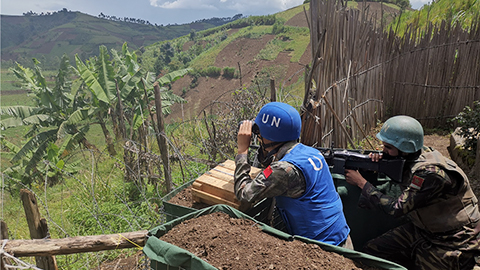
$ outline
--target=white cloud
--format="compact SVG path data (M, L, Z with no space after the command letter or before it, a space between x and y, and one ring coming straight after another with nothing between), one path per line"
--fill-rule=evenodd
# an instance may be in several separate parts
M151 0L150 2L152 6L167 9L187 9L210 10L217 10L219 9L219 5L215 4L219 2L218 1L210 0L199 1L193 0L181 0L167 1L155 0ZM225 6L225 1L219 1L221 2L220 6Z
M151 6L167 9L188 9L211 10L233 10L239 12L245 12L251 14L272 13L287 9L291 7L299 5L303 3L303 0L261 0L259 1L243 0L175 0L171 1L157 0L150 0Z
M410 0L410 5L411 3L412 8L416 9L420 9L420 8L424 6L422 5L429 4L433 1L431 0Z

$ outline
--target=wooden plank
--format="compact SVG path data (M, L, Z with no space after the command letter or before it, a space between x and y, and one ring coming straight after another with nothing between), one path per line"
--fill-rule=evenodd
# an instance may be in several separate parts
M106 235L84 236L73 237L58 239L45 239L23 240L11 240L7 241L4 250L16 257L46 256L63 255L88 252L139 247L143 247L145 244L148 231L146 230Z
M221 197L216 196L210 193L205 192L200 190L193 190L192 188L192 196L196 198L197 201L211 205L220 204L225 204L235 208L238 209L240 205L240 202L231 200L227 200Z
M218 166L217 166L219 169L223 167L226 168L227 168L234 171L235 169L235 162L232 160L227 160L221 164Z
M242 202L240 202L236 199L232 201L223 199L223 198L218 197L209 193L205 193L205 192L197 190L192 190L192 196L195 196L199 202L200 202L211 205L221 204L225 204L230 206L241 211L245 211L251 208L253 205L252 203Z
M216 169L227 172L229 172L227 169L231 170L231 173L233 177L235 170L235 162L231 160L226 160L226 161L215 168ZM262 169L254 167L251 167L251 169L250 176L253 178L257 176L262 170Z
M207 186L216 187L220 189L225 190L228 192L234 192L234 183L232 182L228 182L218 178L210 177L207 175L202 175L194 181L194 183L198 183L202 185L203 186Z
M192 187L192 196L195 201L195 197L193 191L199 190L213 195L214 196L220 197L226 200L232 201L236 200L236 195L235 197L233 185L232 183L226 183L222 181L216 181L213 179L209 179L213 181L203 182L201 182L201 186L196 185Z
M217 166L196 179L192 185L192 197L194 201L205 203L210 205L219 204L226 204L242 211L250 208L252 204L251 203L239 202L236 197L234 191L234 180L235 162L231 160L226 160L225 162ZM262 170L258 168L252 167L251 175L255 176Z
M204 175L222 180L226 182L234 182L234 180L233 171L232 173L210 170L210 171L205 173Z

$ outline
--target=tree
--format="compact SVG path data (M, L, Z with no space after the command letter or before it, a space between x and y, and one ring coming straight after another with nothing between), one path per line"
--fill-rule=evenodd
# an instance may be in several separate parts
M41 160L48 160L48 150L54 148L53 144L60 144L65 151L72 151L79 142L89 148L94 147L85 139L85 134L88 129L88 125L80 125L81 121L88 118L91 111L87 108L83 107L84 103L77 100L77 89L73 89L71 79L74 70L70 66L68 58L65 54L60 61L60 64L53 89L49 87L37 60L33 58L34 64L34 70L26 68L17 63L16 67L11 69L16 76L21 80L26 88L31 90L34 95L35 106L15 106L1 107L0 115L7 115L11 117L1 121L1 128L7 128L25 125L31 127L25 135L27 141L14 155L10 161L14 164L23 164L24 174L32 176L41 175L42 169L38 167ZM48 175L53 179L60 171Z
M100 53L98 58L92 58L84 63L76 56L77 69L82 79L92 94L93 105L98 122L101 126L110 152L113 146L106 127L105 120L108 114L111 118L116 140L124 145L124 160L126 168L126 179L135 180L135 174L132 170L133 166L133 157L126 143L137 138L146 147L146 140L137 136L140 127L145 134L148 126L145 122L151 114L149 104L153 99L153 84L155 80L155 74L146 71L138 65L137 56L129 51L125 42L120 53L113 49L111 51L112 61L105 46L100 46ZM183 102L185 100L165 90L161 97L164 98L162 112L168 113L172 104L176 102ZM186 74L187 70L183 70L169 75L163 81L173 82L177 78Z

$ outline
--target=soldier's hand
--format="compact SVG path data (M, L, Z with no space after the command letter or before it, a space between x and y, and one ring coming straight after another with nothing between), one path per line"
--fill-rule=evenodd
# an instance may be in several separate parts
M358 171L358 170L345 169L345 179L347 182L348 183L352 185L357 186L362 189L364 189L363 188L367 181L363 177Z
M248 147L249 149L252 133L252 128L253 122L249 120L244 120L246 121L243 121L239 128L238 134L237 137L237 142L238 154L247 154L248 152Z
M382 153L369 153L369 157L370 157L372 161L377 162L381 159L382 159Z

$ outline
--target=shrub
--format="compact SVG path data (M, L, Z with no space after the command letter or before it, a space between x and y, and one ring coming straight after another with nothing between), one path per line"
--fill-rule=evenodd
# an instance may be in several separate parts
M232 67L227 67L223 68L223 77L227 78L228 79L236 78L235 77L235 75L236 69Z
M217 77L221 75L221 68L213 66L209 66L209 67L204 70L203 69L202 75L204 76L213 77Z
M277 35L285 32L284 20L277 20L273 25L272 30L272 34Z
M480 134L480 101L474 101L473 109L467 106L453 119L459 124L460 130L459 134L465 138L464 149L471 155L475 156L477 147L478 137Z

